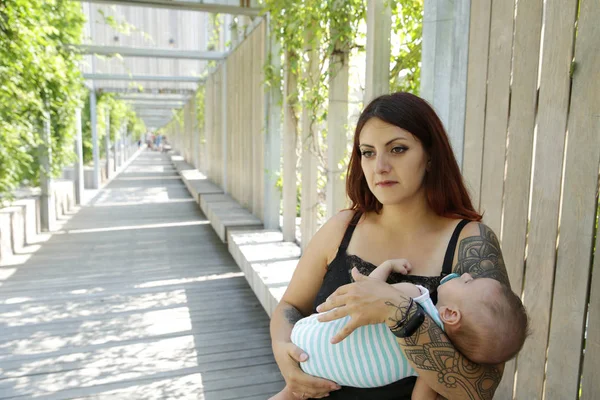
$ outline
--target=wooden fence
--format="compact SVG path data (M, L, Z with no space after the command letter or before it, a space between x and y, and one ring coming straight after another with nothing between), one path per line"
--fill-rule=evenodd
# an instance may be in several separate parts
M485 214L484 221L500 235L506 264L514 290L522 295L531 320L532 334L516 360L508 364L496 399L577 399L581 390L582 398L589 399L600 397L600 385L594 375L600 366L600 278L591 274L593 262L599 272L599 257L593 258L600 152L600 4L599 0L561 1L519 1L509 0L498 1L484 0L471 3L471 17L463 171L476 203Z

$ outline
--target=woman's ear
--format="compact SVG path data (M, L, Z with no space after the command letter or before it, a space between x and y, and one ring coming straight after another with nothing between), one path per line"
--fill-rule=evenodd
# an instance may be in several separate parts
M458 327L461 321L462 316L460 310L454 306L442 306L439 311L440 313L440 317L442 321L445 325L449 325L451 326Z

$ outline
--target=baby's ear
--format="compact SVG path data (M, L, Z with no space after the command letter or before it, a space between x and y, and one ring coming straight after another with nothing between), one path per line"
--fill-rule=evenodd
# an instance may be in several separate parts
M460 310L454 306L442 306L439 311L442 322L446 325L454 326L457 329L460 324L462 316Z

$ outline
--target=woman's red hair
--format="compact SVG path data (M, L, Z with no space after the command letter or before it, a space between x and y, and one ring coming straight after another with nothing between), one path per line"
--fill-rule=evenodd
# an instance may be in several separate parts
M424 179L427 200L430 206L436 214L450 218L479 221L483 218L473 207L443 125L434 110L425 100L409 93L401 92L382 96L373 100L363 111L358 120L354 136L353 147L348 168L346 187L347 194L351 201L351 209L362 213L372 211L379 213L383 206L372 193L368 187L361 165L361 154L359 150L359 140L360 134L366 122L372 118L377 118L389 124L394 125L413 134L422 144L424 149L430 158L431 165Z

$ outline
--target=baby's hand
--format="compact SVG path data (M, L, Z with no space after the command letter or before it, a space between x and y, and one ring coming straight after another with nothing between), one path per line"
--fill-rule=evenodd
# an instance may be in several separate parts
M392 272L400 273L405 275L409 273L412 268L412 267L408 260L406 259L392 259L384 262L380 267L388 265L389 266L385 267L391 269L391 273Z
M395 272L407 275L412 268L409 262L405 259L392 259L384 262L373 271L369 276L383 281L387 280L391 272Z

